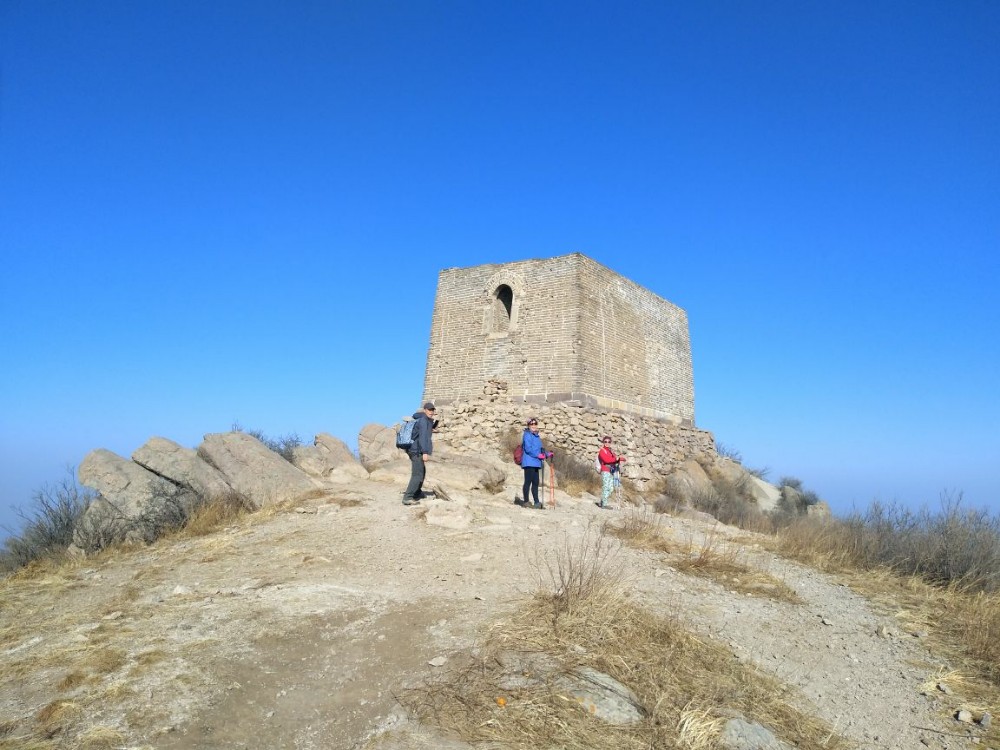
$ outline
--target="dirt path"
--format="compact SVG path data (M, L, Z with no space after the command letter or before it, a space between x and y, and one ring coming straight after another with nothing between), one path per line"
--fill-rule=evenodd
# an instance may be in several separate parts
M589 523L613 516L584 501L562 502L555 510L533 511L513 506L507 498L470 495L474 518L470 528L454 531L425 523L420 510L402 507L397 487L362 481L349 492L305 504L303 512L288 512L199 539L171 541L29 584L0 589L1 716L15 723L15 733L38 727L35 714L56 699L72 702L85 713L53 736L57 747L77 746L71 737L88 727L104 727L119 733L122 747L344 749L362 747L373 732L402 722L394 695L434 672L432 658L461 659L485 624L501 618L540 586L538 557L583 537ZM625 548L636 593L649 607L680 615L697 631L730 644L735 652L799 689L805 710L820 715L864 748L958 747L957 740L914 727L953 731L919 687L934 671L918 639L878 636L879 624L896 625L831 578L760 553L755 558L797 591L805 603L789 604L735 594L711 582L673 571L660 555ZM670 519L672 533L698 537L709 528L700 522ZM118 662L97 666L97 654L117 652Z

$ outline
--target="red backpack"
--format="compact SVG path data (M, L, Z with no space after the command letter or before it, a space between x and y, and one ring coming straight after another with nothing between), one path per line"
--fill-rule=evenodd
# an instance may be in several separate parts
M513 452L513 457L515 464L520 465L523 457L523 442L515 448Z

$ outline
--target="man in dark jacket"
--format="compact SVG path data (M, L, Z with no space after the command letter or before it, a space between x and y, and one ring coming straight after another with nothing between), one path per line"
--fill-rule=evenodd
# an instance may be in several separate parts
M412 505L419 502L426 471L425 463L432 453L432 433L434 426L435 405L431 402L426 402L421 410L412 414L416 424L413 431L412 442L408 451L411 462L411 476L402 501L404 505Z

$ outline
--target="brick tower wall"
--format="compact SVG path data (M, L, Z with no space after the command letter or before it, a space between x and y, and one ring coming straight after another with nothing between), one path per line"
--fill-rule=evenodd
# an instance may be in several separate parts
M628 412L678 422L693 422L693 382L686 314L681 309L579 253L552 258L442 270L439 276L425 378L424 397L444 404L481 395L488 383L503 383L510 398L529 403L561 403Z

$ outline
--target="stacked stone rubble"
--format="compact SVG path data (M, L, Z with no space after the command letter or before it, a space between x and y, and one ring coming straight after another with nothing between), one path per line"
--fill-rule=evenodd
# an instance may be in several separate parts
M437 438L459 453L496 454L504 450L504 435L512 430L520 432L529 416L539 418L542 441L553 450L559 449L583 461L592 463L600 447L600 438L606 434L613 437L615 451L628 457L626 476L643 488L651 482L664 478L688 459L714 461L716 457L713 434L696 428L627 413L609 412L565 404L527 404L508 398L502 388L487 388L483 396L455 402L440 410Z

